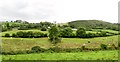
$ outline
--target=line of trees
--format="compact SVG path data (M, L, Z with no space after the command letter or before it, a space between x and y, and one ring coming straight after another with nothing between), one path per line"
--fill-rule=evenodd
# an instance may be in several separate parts
M98 37L102 37L114 35L118 35L119 34L108 32L102 31L95 33L89 33L91 32L87 33L86 32L85 28L81 28L77 29L76 34L75 32L74 34L72 29L68 27L66 28L60 29L54 26L52 27L48 30L49 34L40 32L27 31L29 32L20 31L16 33L14 33L10 36L10 34L8 33L5 34L5 37L15 37L27 38L31 38L35 37L33 38L45 37L49 37L51 41L52 40L54 39L52 38L56 38L57 40L58 37L69 38L89 38Z
M29 32L20 31L16 33L11 34L13 35L11 36L9 36L11 35L7 33L6 32L5 37L12 37L23 38L34 38L47 37L47 33L37 32L27 31Z

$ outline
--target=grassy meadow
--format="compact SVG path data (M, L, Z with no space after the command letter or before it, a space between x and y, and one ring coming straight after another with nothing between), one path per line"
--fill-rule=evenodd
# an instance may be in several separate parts
M30 49L34 46L39 46L43 48L47 48L46 49L51 47L53 45L49 42L48 38L8 38L2 37L2 45L3 51L11 51L22 50L26 50ZM86 47L89 48L94 48L92 47L100 48L100 44L106 44L110 46L110 45L115 44L117 47L118 41L118 35L114 36L104 37L90 38L85 38L87 39L79 38L70 38L72 39L68 38L62 38L62 42L57 44L57 46L59 46L61 48L78 48L82 46L84 44L86 44ZM90 41L90 43L87 42Z
M28 54L14 55L3 55L2 61L3 60L118 60L118 51L116 50L112 50L114 51L97 51L85 52L71 53L46 53L32 54Z

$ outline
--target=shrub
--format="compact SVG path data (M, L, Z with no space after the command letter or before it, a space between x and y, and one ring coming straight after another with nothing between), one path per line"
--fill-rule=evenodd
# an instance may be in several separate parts
M104 36L102 37L106 36L107 36L107 35L105 31L101 31L101 36Z
M35 46L30 49L34 52L38 52L36 53L40 52L44 52L46 50L42 48L39 47L39 46Z
M90 43L90 41L87 42Z
M22 38L24 36L24 32L22 31L20 31L16 33L17 36Z
M27 33L26 31L26 37L31 38L33 37L34 33L32 31L28 31ZM25 36L25 31L24 34Z
M58 46L55 46L50 48L48 49L54 52L60 52L61 50Z
M80 47L82 48L80 49L85 50L85 46L84 45Z
M11 34L7 33L6 32L5 37L10 37L10 35Z
M69 27L62 29L60 32L61 37L65 37L70 38L74 35L73 32L73 30Z
M12 37L16 37L16 34L14 33L13 32Z
M101 44L100 47L101 45L101 49L106 50L108 49L106 48L108 48L106 44Z
M95 34L93 33L87 33L85 37L87 38L91 38L95 37Z

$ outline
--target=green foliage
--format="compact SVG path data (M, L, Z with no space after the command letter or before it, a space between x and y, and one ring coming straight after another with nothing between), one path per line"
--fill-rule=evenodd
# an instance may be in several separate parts
M81 28L77 29L76 33L77 37L85 37L86 32L85 29L86 28Z
M72 29L70 27L66 27L68 28L65 28L60 31L60 35L61 37L70 38L75 37L75 34L74 34Z
M17 37L15 33L14 34L13 32L12 37Z
M108 48L106 44L101 44L100 47L101 45L101 49L105 50L109 49Z
M26 32L22 31L20 31L15 34L16 36L14 37L26 38L33 38L34 36L34 38L47 37L47 36L46 32L45 34L41 32L36 32L30 31Z
M2 32L9 30L8 29L6 25L3 25L1 24L0 23Z
M102 36L107 36L106 32L104 31L101 32Z
M95 34L93 33L86 33L85 38L91 38L95 37Z
M35 54L31 54L27 55L29 54L15 55L2 55L3 62L16 62L16 60L39 60L43 60L43 62L49 62L45 60L56 60L52 62L73 62L75 61L73 60L78 60L74 62L79 62L82 60L82 62L88 62L88 61L88 60L92 60L93 61L89 61L90 62L118 62L118 50L113 50L109 51L97 51L87 52L83 52L69 53L51 53L53 54L49 53L43 53L37 54L33 53ZM11 57L12 61L9 60ZM33 62L37 62L35 61L30 61ZM24 61L22 62L26 62L28 61ZM105 58L104 59L104 60L101 59ZM73 61L71 61L72 59ZM86 61L84 61L85 59ZM19 62L21 61L17 61Z
M59 30L56 26L52 26L49 30L49 38L52 43L55 44L61 41L60 37L59 39L60 34Z
M32 31L28 31L28 33L27 31L25 36L29 38L30 38L34 37L32 36L35 35Z
M21 37L21 38L24 36L24 32L22 31L20 31L16 33L17 37Z
M61 48L57 47L59 46L55 46L48 49L49 50L51 51L49 52L61 52Z
M6 32L5 37L10 37L10 35L11 34L7 33Z
M37 53L40 52L44 52L46 50L42 48L39 47L39 46L35 46L31 48L32 51Z

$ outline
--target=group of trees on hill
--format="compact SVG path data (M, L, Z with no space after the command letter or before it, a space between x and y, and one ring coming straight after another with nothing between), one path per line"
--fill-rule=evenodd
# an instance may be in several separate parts
M75 21L69 22L68 25L72 28L76 28L83 27L87 29L87 30L92 29L100 29L98 28L103 29L109 29L118 31L120 28L119 26L118 28L118 24L115 24L111 23L98 20L77 20Z
M1 23L2 32L9 30L15 29L22 30L35 29L39 29L43 31L46 31L48 28L49 27L53 25L53 23L47 22L33 23L26 22L26 21L17 20L13 22L5 22Z

